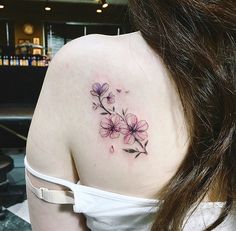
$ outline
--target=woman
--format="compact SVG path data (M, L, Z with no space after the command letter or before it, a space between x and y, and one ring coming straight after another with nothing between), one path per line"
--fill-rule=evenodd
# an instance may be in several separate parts
M57 54L48 70L32 121L27 142L27 157L25 161L27 169L29 207L33 230L120 230L169 230L173 231L208 230L235 230L236 218L234 205L235 195L235 114L236 110L235 81L235 3L231 1L155 0L129 0L129 6L137 31L126 35L116 36L91 35L74 40L62 48Z

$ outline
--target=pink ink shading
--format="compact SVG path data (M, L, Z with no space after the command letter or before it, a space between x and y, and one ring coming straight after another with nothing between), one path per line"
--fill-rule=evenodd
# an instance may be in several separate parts
M110 153L114 153L114 146L112 144L110 148Z
M118 138L120 135L121 125L120 121L120 117L117 115L112 114L107 117L103 118L100 124L101 128L100 129L100 135L103 137L108 137L108 136L113 139L116 138Z
M112 104L115 103L115 96L111 91L106 98L107 98L107 102L108 104Z
M100 114L104 116L100 123L100 128L99 132L102 137L108 137L114 139L120 137L121 134L124 135L124 143L130 145L137 144L131 148L123 148L123 151L130 154L136 158L140 156L141 154L148 155L147 149L146 149L148 142L148 135L147 130L149 126L145 120L138 120L137 116L131 113L127 113L128 107L124 110L122 107L122 113L117 112L116 107L110 104L115 104L115 95L111 92L108 93L109 85L108 83L99 83L97 82L92 85L92 90L90 90L91 95L97 98L97 102L93 102L93 110L97 110L99 108ZM110 153L114 153L114 148L112 145L110 148ZM120 94L122 90L119 88L115 90ZM125 93L129 93L129 90L125 90ZM107 102L104 104L104 100Z
M136 115L130 113L125 116L126 123L121 129L121 133L124 134L124 143L126 144L130 144L130 145L134 144L135 141L141 141L145 140L148 136L147 132L146 131L148 128L148 123L144 120L142 120L138 121L138 119Z

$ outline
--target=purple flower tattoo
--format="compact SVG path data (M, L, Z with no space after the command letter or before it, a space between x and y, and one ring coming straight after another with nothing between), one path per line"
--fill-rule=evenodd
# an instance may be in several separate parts
M104 95L104 93L108 90L109 86L107 83L102 84L102 85L99 83L94 83L92 86L92 90L89 92L94 96L100 96Z
M99 108L103 111L99 113L104 116L100 123L100 128L99 132L102 137L108 137L112 139L118 138L122 134L124 139L124 143L130 145L134 145L137 143L140 147L128 148L123 148L124 151L128 153L134 154L136 159L140 154L148 154L146 147L148 143L148 135L147 131L149 126L145 120L138 120L137 116L131 113L127 113L128 108L127 110L122 109L122 115L116 111L114 106L108 107L110 105L115 103L115 95L110 91L106 96L106 94L110 86L106 83L101 84L99 83L94 83L92 86L92 90L90 91L91 95L97 98L98 102L93 102L93 109L96 110ZM121 90L116 89L117 93L121 93ZM114 153L114 148L112 144L112 149ZM104 100L106 100L106 105L104 104Z
M115 96L111 91L106 98L107 98L107 102L108 104L112 104L115 103Z

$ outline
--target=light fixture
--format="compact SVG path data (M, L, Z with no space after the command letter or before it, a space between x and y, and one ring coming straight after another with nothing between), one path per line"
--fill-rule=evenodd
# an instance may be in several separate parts
M108 7L108 2L107 4L106 0L101 0L102 8L104 8Z
M46 2L45 9L44 7L45 11L51 11L51 7L49 5L49 0L47 0Z
M99 6L102 7L96 10L97 13L102 13L102 9L101 8L105 8L108 7L108 2L107 4L106 0L100 0L97 2L101 5Z
M47 6L45 6L45 10L48 11L52 10L51 9L51 7Z
M2 4L0 4L0 9L3 9L4 7L4 5Z

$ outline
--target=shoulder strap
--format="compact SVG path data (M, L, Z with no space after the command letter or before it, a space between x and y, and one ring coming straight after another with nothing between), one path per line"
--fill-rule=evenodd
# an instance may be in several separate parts
M26 184L29 188L38 198L48 202L50 203L61 204L74 204L74 196L73 189L75 188L75 184L71 182L61 179L45 175L36 171L30 167L27 161L26 156L24 160L25 168L25 174ZM50 190L46 188L42 187L38 188L34 186L33 185L30 180L27 174L26 170L36 177L52 183L59 184L71 189L73 191L54 190Z
M26 184L27 186L38 198L50 203L59 204L74 204L73 192L72 191L54 190L50 190L46 188L42 187L38 188L32 185L32 184L27 174L25 174Z

